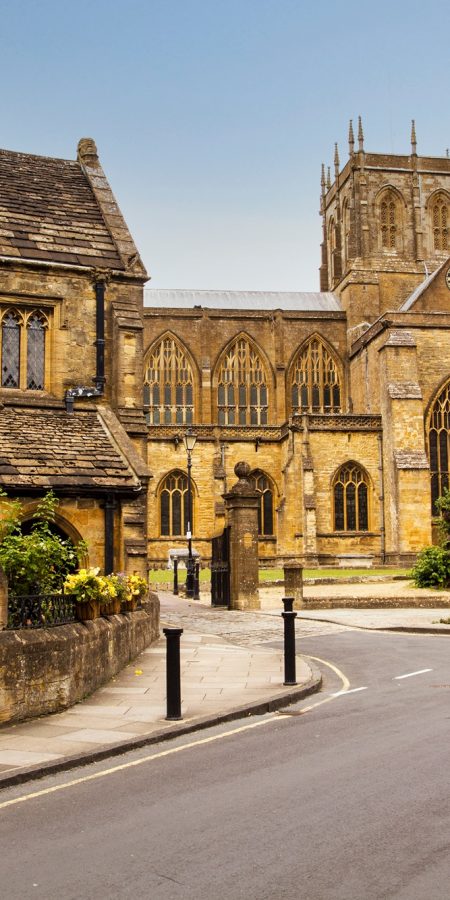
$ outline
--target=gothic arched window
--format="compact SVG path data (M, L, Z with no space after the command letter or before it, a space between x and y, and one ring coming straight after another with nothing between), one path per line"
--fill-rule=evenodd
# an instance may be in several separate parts
M336 474L333 483L334 531L367 531L369 524L369 478L363 469L355 463L347 463L340 468Z
M398 248L399 234L399 223L400 215L398 199L393 191L389 190L383 193L379 206L380 224L381 245L383 249L394 250Z
M219 365L217 384L218 425L266 425L268 420L268 389L265 368L259 355L246 338L238 338L226 352Z
M291 388L292 414L301 414L306 412L321 413L337 413L341 411L341 393L340 380L337 365L332 356L319 338L313 338L299 352L292 367Z
M429 424L429 451L431 482L431 489L432 511L435 516L438 512L435 505L437 500L449 486L450 431L450 381L440 392L432 405Z
M194 408L194 388L192 368L184 351L174 338L166 337L157 344L147 355L144 367L144 404L146 408L148 424L152 425L169 424L188 425L192 424Z
M433 244L434 250L441 251L446 251L450 249L449 238L449 203L447 199L444 195L438 195L434 201L431 208L431 218L433 237Z
M159 493L160 497L160 534L163 536L185 536L187 532L188 516L188 479L185 473L179 470L175 470L167 475L161 484ZM191 524L191 532L193 531L192 522Z
M1 387L12 388L19 388L20 382L20 361L21 339L21 330L22 320L16 311L8 310L4 315L2 319L2 359L1 364L2 374Z
M27 325L27 389L36 390L42 390L44 386L45 354L45 321L39 313L34 313L28 318Z
M334 218L332 217L329 224L328 238L329 250L329 273L331 282L333 282L335 275L335 264L336 248L337 244L336 239L336 226Z
M260 495L260 500L258 508L258 532L259 536L272 536L274 533L274 492L272 483L268 476L260 470L255 470L250 475L253 487Z
M46 330L48 326L48 318L40 311L23 309L19 311L15 309L9 308L3 312L1 320L1 387L6 388L13 388L25 390L44 390L45 384Z

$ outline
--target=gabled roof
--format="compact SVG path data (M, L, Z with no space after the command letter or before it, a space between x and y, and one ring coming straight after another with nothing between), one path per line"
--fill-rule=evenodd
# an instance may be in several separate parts
M418 285L412 293L403 303L399 310L401 312L408 312L422 294L428 289L438 275L448 263L448 259L447 259Z
M0 149L0 256L16 259L131 271L139 276L146 274L138 253L98 159L95 143L92 139L82 139L78 146L78 157L76 161L34 155Z
M144 308L175 308L190 309L197 308L227 310L278 310L305 312L315 311L330 312L343 312L338 296L330 292L305 292L239 291L156 289L144 289Z
M55 489L73 493L115 491L140 492L142 476L150 474L140 459L135 466L137 454L129 438L109 410L105 410L103 416L98 408L89 411L76 409L72 415L61 409L4 406L0 411L0 484L15 490L26 488Z

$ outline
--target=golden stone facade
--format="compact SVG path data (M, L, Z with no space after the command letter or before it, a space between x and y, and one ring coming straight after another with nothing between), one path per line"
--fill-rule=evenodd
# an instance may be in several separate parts
M149 490L148 548L149 566L166 565L170 549L185 546L187 462L181 436L191 426L198 439L192 455L193 545L205 561L211 556L210 539L224 528L224 497L234 479L234 467L241 459L250 464L255 489L260 493L259 555L271 565L290 557L309 564L410 563L432 537L432 503L448 483L450 443L450 158L418 157L413 124L410 153L403 156L366 153L361 123L358 130L358 149L350 126L348 162L341 168L336 148L334 181L323 168L321 202L323 233L320 293L227 292L146 290L144 313L144 403L148 424L148 461L153 477Z
M59 498L57 526L75 541L83 538L89 547L87 563L108 570L146 571L147 488L150 475L145 462L146 425L142 405L142 318L143 288L147 275L99 162L94 141L85 138L79 143L77 160L70 161L0 150L0 486L23 502L25 519L32 515L39 498L51 488Z

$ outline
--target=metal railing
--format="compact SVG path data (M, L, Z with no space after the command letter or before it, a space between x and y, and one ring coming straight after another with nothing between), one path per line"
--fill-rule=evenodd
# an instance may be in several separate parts
M75 603L72 598L61 593L49 594L39 594L16 596L10 592L8 600L8 619L6 628L12 630L27 628L48 628L76 621L75 610Z

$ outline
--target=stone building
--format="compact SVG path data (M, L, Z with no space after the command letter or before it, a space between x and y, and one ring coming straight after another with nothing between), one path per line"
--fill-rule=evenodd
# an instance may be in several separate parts
M224 526L223 496L234 479L234 466L240 459L250 463L254 485L260 495L258 552L270 564L292 556L311 564L341 561L409 564L420 549L431 541L433 503L448 483L450 411L450 158L418 156L413 122L410 152L404 155L366 153L360 120L356 147L351 123L348 161L341 167L336 146L333 178L322 169L321 212L324 221L319 293L295 293L146 290L144 317L144 403L148 426L148 458L154 476L149 489L148 550L150 566L166 564L169 550L186 544L188 480L182 435L191 426L198 439L192 455L193 543L204 559L210 557L210 541Z
M57 523L62 532L76 541L82 538L88 543L88 563L107 571L122 570L146 572L147 494L150 474L145 461L146 427L142 406L143 286L148 276L99 162L93 139L79 141L77 160L71 161L0 150L0 486L24 502L25 520L32 515L39 497L51 487L60 499Z

